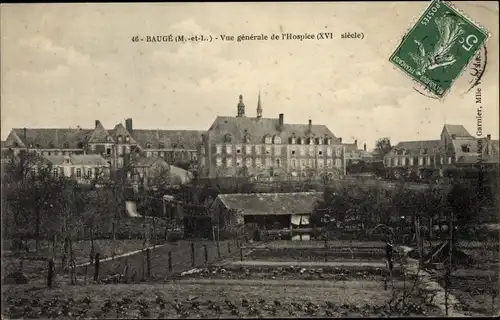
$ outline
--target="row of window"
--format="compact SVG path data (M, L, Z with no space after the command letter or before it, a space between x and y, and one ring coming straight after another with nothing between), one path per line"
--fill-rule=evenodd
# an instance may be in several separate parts
M175 150L174 152L170 151L147 151L146 153L146 157L153 157L151 156L163 157L167 159L168 160L172 160L173 156L173 152L175 155ZM196 160L197 156L195 152L183 152L179 151L181 156L180 158L183 160Z
M389 166L405 166L407 165L411 166L415 165L415 158L413 157L395 157L393 158L387 158L386 161L386 165ZM440 165L446 164L445 162L445 158L446 157L443 156L439 157L418 157L418 165L420 166L436 164L442 164ZM452 157L448 157L447 161L448 165L452 163Z
M293 144L319 144L317 145L325 144L329 145L333 143L333 139L328 137L326 138L312 137L291 137L290 139L290 143ZM265 144L269 144L273 143L276 144L281 144L282 142L281 138L278 136L266 136L264 139Z
M270 146L266 146L254 145L256 146L248 145L245 146L238 145L234 146L234 150L236 154L242 154L244 149L246 155L251 154L253 149L256 155L264 154L269 155L281 155L282 150L282 146L276 146L273 148ZM324 151L322 148L308 147L310 148L302 147L292 147L290 151L291 155L295 155L306 156L306 155L313 156L316 154L320 156L325 156L323 155L332 156L333 154L333 150L331 147L327 147ZM233 154L233 146L229 144L224 146L222 145L216 145L216 154L222 154L224 148L225 154ZM335 147L335 153L337 157L341 157L343 147Z
M264 165L267 167L275 166L280 168L282 164L280 159L274 159L269 158L263 159L259 158L255 158L255 162L253 158L246 158L245 160L242 158L237 158L235 163L232 158L227 158L223 160L221 157L216 157L216 166L220 167L224 165L228 167L232 167L235 165L238 167L244 167L242 166L251 167L260 167ZM325 166L331 168L335 165L335 167L340 168L342 167L342 159L336 159L334 163L332 159L325 160L323 159L314 160L316 159L290 159L290 167L296 169L294 168L299 168L303 169L308 168L315 168L316 166L319 168L324 168Z
M75 171L75 175L78 179L83 177L88 178L94 177L94 175L98 175L100 171L100 169L90 168L76 168ZM62 168L53 168L53 176L55 177L64 176L63 170L65 170Z

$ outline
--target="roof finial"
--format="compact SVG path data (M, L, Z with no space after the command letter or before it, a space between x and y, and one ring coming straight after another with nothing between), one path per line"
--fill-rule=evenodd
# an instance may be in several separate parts
M258 98L257 113L257 117L258 119L262 118L262 111L261 98L260 87L259 90Z

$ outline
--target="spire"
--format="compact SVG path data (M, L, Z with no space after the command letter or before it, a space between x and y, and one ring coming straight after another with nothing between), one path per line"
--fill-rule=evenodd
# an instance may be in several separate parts
M243 102L243 97L240 93L239 100L239 102L237 106L237 117L245 117L245 104Z
M260 89L259 91L258 97L257 112L257 118L262 118L262 111L261 98Z

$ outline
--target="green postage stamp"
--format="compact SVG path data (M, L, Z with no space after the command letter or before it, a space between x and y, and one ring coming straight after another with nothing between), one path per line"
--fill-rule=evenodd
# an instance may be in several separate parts
M445 95L479 49L483 46L489 35L487 31L459 12L449 4L443 1L434 0L406 35L389 60L392 63L433 94L440 98Z

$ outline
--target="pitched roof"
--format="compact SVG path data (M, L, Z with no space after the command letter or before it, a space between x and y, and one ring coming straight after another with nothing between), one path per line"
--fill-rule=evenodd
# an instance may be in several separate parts
M162 158L154 156L150 156L152 157L137 157L131 161L132 166L139 167L149 167L151 166L158 161L163 162L167 165L169 164Z
M103 126L99 120L96 125L95 129L89 139L89 142L96 143L103 143L107 142L107 138L111 135L110 134Z
M31 129L27 128L25 131L21 128L14 128L13 131L20 140L27 146L31 145L37 148L82 148L81 143L85 143L94 130L92 129L84 129L80 128L74 129Z
M446 124L444 125L444 129L451 137L451 135L455 135L457 137L472 137L468 131L467 131L463 125L454 125Z
M274 136L279 136L282 141L287 141L294 136L297 138L311 137L325 138L330 137L338 144L338 138L324 125L311 124L311 133L309 133L309 124L289 124L285 122L281 127L279 123L279 119L267 118L245 117L226 117L218 116L210 128L209 131L211 141L217 143L221 143L225 142L227 133L231 135L231 141L235 143L244 143L246 135L254 143L263 142L265 135Z
M349 144L345 143L342 145L345 146L345 152L348 153L355 151L360 151L357 147L357 143L353 143Z
M410 156L416 156L420 155L420 150L422 149L426 150L425 155L435 155L444 151L441 144L441 140L423 140L421 141L404 141L400 142L395 146L394 146L392 150L403 150L408 151Z
M479 148L481 148L481 160L484 162L494 162L498 163L499 151L499 140L491 140L489 145L487 138L482 138L478 139L474 138L466 139L453 140L453 144L457 158L457 163L465 163L470 164L479 162ZM463 144L469 148L469 152L464 152L462 149ZM491 146L490 154L488 156L488 150ZM479 144L480 140L482 142Z
M132 134L138 144L145 148L149 144L151 144L151 148L155 149L164 148L175 148L193 150L197 150L202 138L202 134L206 131L190 130L152 130L134 129Z
M44 156L44 158L54 165L62 165L65 163L65 159L70 159L72 165L88 165L105 166L109 166L109 163L102 156L94 154L87 154L85 155L69 155L71 156L58 155Z
M243 194L219 194L218 197L225 207L229 209L241 211L243 215L276 215L303 214L312 213L314 209L317 200L323 199L323 192L299 192L297 193L265 193Z
M112 135L115 139L119 137L117 136L122 136L123 138L128 137L130 138L130 143L132 144L136 144L136 142L135 140L129 131L124 127L122 123L117 123L119 124L115 125L114 129L110 131Z

